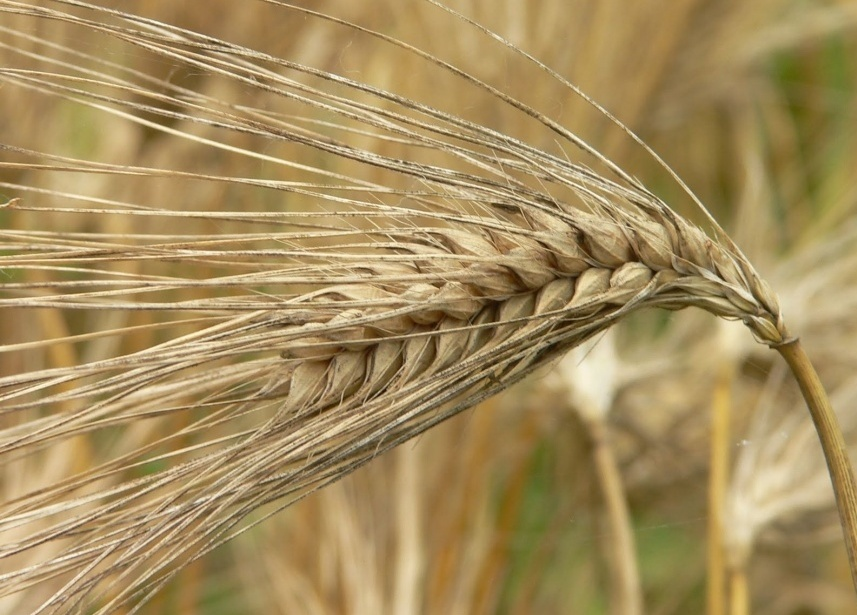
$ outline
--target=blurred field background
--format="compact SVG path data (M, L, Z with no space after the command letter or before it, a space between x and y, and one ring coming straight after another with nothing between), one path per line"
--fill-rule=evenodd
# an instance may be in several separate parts
M645 612L650 614L773 615L846 614L855 603L826 472L811 424L778 358L754 342L739 323L719 323L706 313L642 313L558 367L446 423L273 517L186 569L141 612L170 614L285 613L616 614L622 566L638 569ZM857 424L857 2L841 1L560 0L450 0L449 5L508 39L569 79L639 135L683 178L780 293L786 315L814 358L847 430ZM100 3L205 33L394 91L569 156L544 129L414 57L330 22L305 18L260 1L124 0ZM379 0L358 3L330 0L302 4L410 42L532 104L593 144L686 215L693 211L678 187L629 137L551 78L466 24L422 2ZM0 87L0 142L91 160L226 175L290 179L296 172L185 140L6 83ZM295 206L279 193L225 183L39 172L0 168L0 201L58 197L17 192L15 185L170 207L266 211ZM28 49L45 49L38 38L80 49L223 100L276 112L279 102L235 85L107 39L84 37L70 26L6 14L0 19L0 65L26 68ZM56 311L5 310L0 322L2 344L150 323L156 312L118 314L96 323ZM0 374L19 373L147 347L167 333L142 327L139 333L52 348L51 352L0 353ZM122 234L157 231L146 218L75 216L77 228ZM72 230L63 222L0 209L1 227ZM260 144L247 135L230 134L235 146L262 147L270 157L306 156L297 146ZM78 443L57 452L50 472L88 462ZM633 542L616 541L626 501ZM332 157L310 163L349 173L348 163ZM223 139L223 133L191 126L203 138ZM4 474L3 490L28 478ZM224 224L199 233L239 228Z

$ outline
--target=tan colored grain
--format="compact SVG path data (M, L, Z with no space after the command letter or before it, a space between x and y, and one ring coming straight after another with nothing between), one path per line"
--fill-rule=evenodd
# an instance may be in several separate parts
M372 457L516 382L637 309L699 307L746 323L761 341L776 346L789 338L775 297L744 257L725 238L711 239L568 131L556 133L594 156L603 173L431 108L316 70L177 31L166 34L132 21L118 28L105 18L107 35L196 70L218 72L230 83L250 90L272 88L285 97L309 96L313 111L334 113L338 136L329 138L319 116L283 117L218 101L218 97L183 91L166 80L152 85L79 74L51 64L46 74L5 69L0 74L8 87L118 107L114 114L135 124L211 147L206 128L250 134L303 146L341 161L345 170L313 169L313 180L277 182L282 193L314 204L293 211L249 212L239 204L215 213L156 201L152 210L83 196L25 186L12 214L62 218L85 213L105 220L118 213L159 230L134 236L86 231L7 232L2 266L23 280L4 283L1 307L91 312L172 310L186 332L157 345L63 367L2 376L0 395L5 412L27 418L3 431L0 452L11 458L78 436L131 426L133 444L63 482L22 490L4 505L0 531L24 533L4 542L0 555L9 558L31 556L35 544L57 547L48 557L10 571L0 582L6 592L57 576L70 582L45 607L60 609L109 587L105 610L132 599L134 590L156 590L183 562L220 544L250 512L279 497L286 504L368 462ZM266 187L266 182L248 177L220 177L106 163L9 147L7 170L67 170L81 173ZM223 225L270 223L276 231L188 236L176 228L193 217ZM292 170L299 164L245 147L237 153ZM176 127L143 119L146 105L169 110ZM559 130L543 116L477 83L508 106ZM40 9L2 2L0 9L54 19ZM324 84L288 83L286 69ZM56 276L49 284L29 276L45 268ZM164 471L128 473L149 463L167 465ZM163 262L189 266L179 278ZM351 165L368 166L379 179L353 171ZM182 417L175 431L159 429L173 417ZM37 407L70 408L39 417ZM74 277L75 266L93 273L85 281ZM108 335L95 329L74 342ZM385 155L392 143L409 155ZM353 98L339 99L335 93L341 85ZM110 269L116 263L132 263L133 269ZM51 347L36 340L28 348ZM60 19L84 25L69 14Z

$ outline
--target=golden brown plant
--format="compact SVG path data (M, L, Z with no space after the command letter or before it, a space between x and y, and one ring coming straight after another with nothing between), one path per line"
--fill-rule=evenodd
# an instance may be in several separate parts
M5 425L1 447L10 474L44 472L34 484L10 485L2 523L7 573L0 581L8 592L55 581L43 611L70 609L94 600L103 611L150 597L181 566L242 530L262 505L267 515L364 464L376 455L491 396L641 307L696 307L746 322L758 339L774 347L790 343L776 298L742 254L712 220L713 238L675 213L646 187L548 115L437 58L384 34L287 5L270 5L359 41L334 72L165 24L76 2L0 3L0 10L31 26L3 31L16 62L0 73L6 89L44 105L68 106L72 124L97 116L101 129L129 130L150 147L141 159L88 152L85 135L61 148L4 144L14 196L2 212L12 230L3 232L3 309L40 327L36 334L5 344L21 365L0 379ZM537 146L442 108L374 86L370 67L351 77L365 48L383 44L436 79L540 126L563 147ZM161 147L245 157L229 176L159 165ZM141 69L31 33L41 27L68 28L80 40L98 35L96 50L131 49ZM103 197L97 183L116 177L134 193ZM80 184L65 188L54 173L72 176ZM72 453L79 467L58 467ZM525 60L529 70L548 70Z

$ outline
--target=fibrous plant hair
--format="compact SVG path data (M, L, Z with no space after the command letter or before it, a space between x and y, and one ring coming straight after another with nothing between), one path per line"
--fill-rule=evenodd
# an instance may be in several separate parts
M7 314L37 314L45 328L60 313L67 327L61 338L32 338L1 347L24 358L20 372L0 375L0 452L10 473L37 462L45 470L37 484L18 485L0 508L0 593L12 594L41 583L52 588L35 612L48 613L97 608L99 613L144 603L181 568L267 516L351 472L392 447L507 388L639 309L696 307L746 324L758 341L785 352L798 371L806 368L771 288L707 212L703 228L675 212L660 197L565 126L523 100L391 35L305 8L273 1L285 19L319 20L409 57L544 129L559 147L539 147L450 110L409 98L345 71L333 72L162 22L73 0L38 4L1 1L0 15L97 39L99 47L70 47L32 29L1 28L6 51L33 65L0 67L2 87L74 108L108 126L132 125L147 137L247 160L246 173L228 175L159 167L157 162L97 160L69 149L46 151L4 142L2 168L13 176L1 186L13 195L3 207L0 308ZM190 75L185 85L98 52L122 48L137 59L178 67ZM585 99L570 82L473 22L472 29ZM91 185L108 179L136 187L132 196L104 197ZM235 98L193 88L194 74L214 77ZM57 353L71 347L74 359L25 368L32 355ZM77 452L78 468L56 468L70 448ZM143 332L154 342L134 348L134 335ZM216 208L195 194L215 190ZM64 187L58 176L78 178L79 188ZM452 21L466 19L429 0Z

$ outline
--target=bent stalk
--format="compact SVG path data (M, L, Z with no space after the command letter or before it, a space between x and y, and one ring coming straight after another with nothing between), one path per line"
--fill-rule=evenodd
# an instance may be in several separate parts
M819 437L831 477L838 510L844 534L852 581L857 590L857 485L839 422L833 410L825 390L809 358L798 340L793 340L776 348L788 364L798 383L811 415Z

